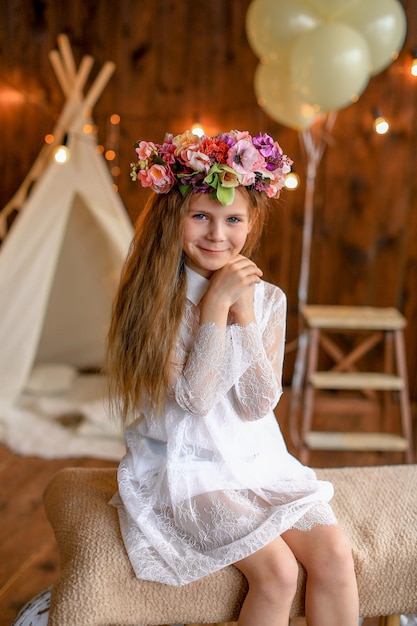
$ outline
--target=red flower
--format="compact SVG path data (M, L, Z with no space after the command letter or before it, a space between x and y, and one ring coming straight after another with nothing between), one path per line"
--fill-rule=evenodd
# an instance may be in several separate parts
M227 155L229 150L229 146L225 142L220 139L216 137L212 138L208 137L204 137L201 142L200 148L202 152L209 156L212 162L225 163L227 159Z

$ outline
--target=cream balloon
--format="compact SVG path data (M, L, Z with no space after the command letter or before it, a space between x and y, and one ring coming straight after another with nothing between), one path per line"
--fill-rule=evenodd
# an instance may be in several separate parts
M250 46L258 57L273 60L278 60L284 50L288 49L289 43L296 37L306 31L316 27L320 22L319 16L301 0L253 0L249 6L246 16L246 33Z
M315 109L309 104L300 100L292 84L288 67L282 62L269 62L259 63L255 71L254 84L255 93L258 99L258 103L273 120L291 128L298 130L304 129L310 127L313 123L316 117Z
M356 101L365 88L369 80L370 66L370 57L369 48L363 36L349 26L335 22L321 25L298 38L292 48L290 59L290 68L293 81L300 100L318 107L321 112L328 112L342 108Z
M309 4L313 9L317 11L320 16L325 19L330 18L334 18L338 19L341 13L347 9L357 4L366 2L366 0L305 0L306 4Z
M396 0L366 0L344 11L340 19L345 23L353 27L364 36L369 46L372 66L371 75L379 73L395 60L404 43L407 26L406 16L401 3Z

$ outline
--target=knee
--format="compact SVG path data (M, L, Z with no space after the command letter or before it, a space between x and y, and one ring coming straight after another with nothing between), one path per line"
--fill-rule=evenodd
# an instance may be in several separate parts
M250 587L256 586L257 593L261 595L266 602L284 604L290 606L297 590L298 571L298 564L293 554L289 552L283 558L283 554L270 554L260 569L256 572L256 576L249 580Z
M330 541L321 546L321 551L320 558L312 563L313 572L308 572L314 574L316 578L323 580L331 580L333 584L342 585L346 583L350 583L355 574L354 571L354 565L351 546L349 540L342 531L332 537Z

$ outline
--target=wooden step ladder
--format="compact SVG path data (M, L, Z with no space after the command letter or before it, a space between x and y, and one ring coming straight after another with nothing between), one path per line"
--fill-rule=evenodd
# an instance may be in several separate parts
M308 463L310 450L373 451L398 451L404 453L405 461L409 463L413 462L413 451L411 418L404 339L405 318L396 308L390 308L305 305L302 311L308 335L307 363L301 415L301 440L300 461ZM382 395L382 404L391 424L393 423L391 394L397 394L399 400L400 434L392 432L349 432L313 430L313 420L317 401L316 394L318 390L349 392L356 391L373 400ZM381 342L384 346L384 363L383 372L360 371L356 362ZM357 344L346 355L334 338L335 333L345 335L355 333L360 336ZM318 371L320 349L334 360L335 365L329 371ZM349 399L341 398L345 411L349 411ZM334 399L333 407L338 403Z

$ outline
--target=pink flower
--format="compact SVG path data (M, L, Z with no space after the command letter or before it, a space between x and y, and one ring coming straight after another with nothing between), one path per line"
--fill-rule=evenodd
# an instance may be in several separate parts
M160 148L159 155L163 160L166 164L171 164L175 163L175 146L171 143L164 143Z
M137 154L140 161L145 162L153 156L157 154L157 149L154 143L144 141L140 141L135 150Z
M269 198L274 198L279 192L282 189L283 185L279 184L272 184L268 186L267 186L264 191Z
M235 145L230 148L227 162L229 166L233 168L238 172L242 174L245 174L249 172L254 172L265 168L266 163L264 158L252 144L251 142L246 139L240 139Z
M249 171L251 172L246 172L241 175L241 184L245 186L250 186L254 184L255 180L255 172Z
M185 164L192 169L196 171L202 172L206 172L210 169L211 161L210 157L206 154L200 150L198 146L191 146L186 149L182 150L180 154L181 158Z
M285 178L279 173L275 174L273 171L274 176L270 178L267 185L265 187L264 191L269 198L275 197L281 190L285 185ZM271 174L270 172L267 173Z
M143 187L150 187L157 193L167 193L173 187L175 180L170 169L170 168L158 164L154 164L148 170L142 170L138 172L138 178Z
M173 135L167 133L164 139L164 143L160 146L158 146L159 150L158 149L158 154L166 163L171 164L175 163L175 153L176 147L173 141Z
M209 170L211 163L210 157L201 149L201 143L199 138L189 130L184 133L173 137L172 142L175 147L174 155L178 157L184 165L197 172L206 172Z
M291 170L291 166L293 162L293 161L285 155L284 156L282 160L281 174L285 174L284 175L290 172Z
M233 130L213 137L204 136L200 139L190 131L178 135L166 134L162 144L144 141L136 142L135 149L138 159L136 163L130 163L132 181L138 181L145 187L150 187L155 193L167 193L176 185L184 194L191 190L192 193L213 192L222 204L227 205L233 201L234 187L241 185L272 197L276 196L284 186L285 175L290 171L292 162L283 152L279 145L267 134L258 133L254 139L248 131Z
M251 140L252 138L249 132L247 131L240 131L234 130L229 133L232 136L236 142L241 140L243 139L247 139Z

